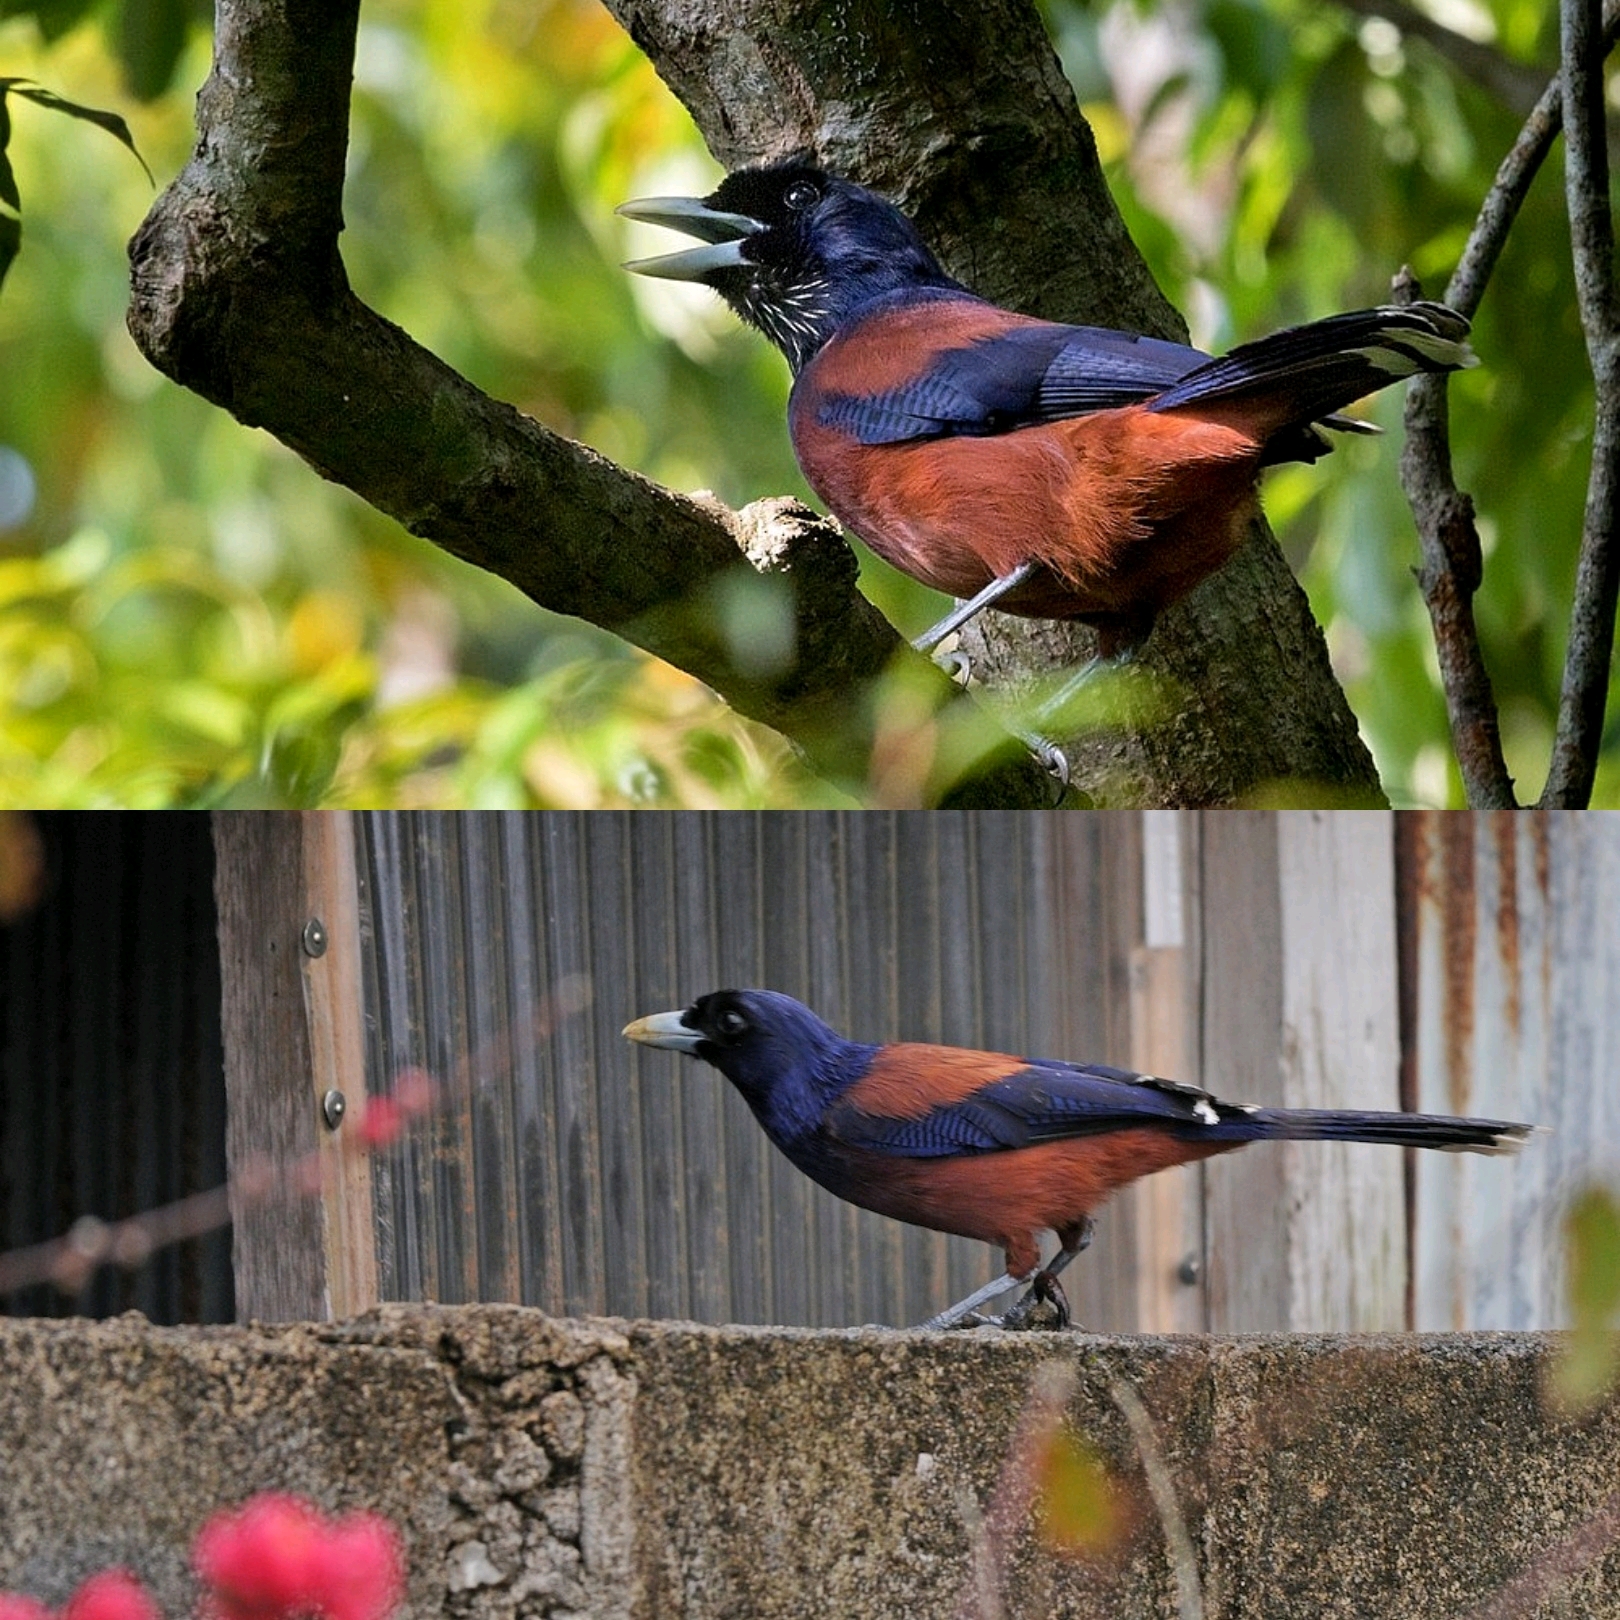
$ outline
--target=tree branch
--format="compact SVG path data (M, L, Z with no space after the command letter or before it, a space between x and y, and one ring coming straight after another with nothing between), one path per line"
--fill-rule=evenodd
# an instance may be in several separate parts
M1511 808L1517 806L1502 750L1496 705L1472 613L1472 599L1482 579L1483 559L1470 496L1457 490L1450 457L1448 377L1423 374L1409 384L1405 415L1406 441L1401 464L1402 481L1418 527L1423 559L1418 576L1434 630L1454 747L1470 808ZM1444 302L1471 318L1475 314L1524 200L1564 121L1565 77L1562 73L1546 86L1494 179L1445 293ZM1598 688L1596 726L1581 736L1588 764L1583 806L1589 799L1606 690L1607 652ZM1602 61L1620 33L1620 5L1611 0L1602 21L1598 60L1593 73L1601 106ZM1580 603L1587 599L1578 579L1576 624L1572 625L1571 658L1578 634L1587 648L1601 624L1580 632ZM1405 271L1395 287L1398 300L1420 296L1416 281ZM1615 607L1611 580L1605 646L1612 644ZM1568 786L1575 779L1561 775L1556 752L1547 792L1558 775ZM1591 590L1600 591L1601 579L1592 580ZM1565 734L1561 704L1560 737ZM1604 390L1598 387L1600 413Z
M741 712L783 731L826 777L864 785L885 745L883 718L863 695L898 659L908 666L925 715L941 708L965 724L972 708L926 660L916 657L855 588L856 563L834 526L791 502L760 503L740 514L664 491L484 394L351 295L337 250L357 0L221 0L214 70L198 99L198 148L132 241L131 333L155 366L251 425L264 426L321 472L450 552L506 578L547 608L598 623L705 680ZM766 673L740 666L704 604L711 581L745 560L791 589L798 641L791 667ZM1040 770L1019 760L989 767L960 789L964 800L1033 805L1047 799ZM938 791L911 775L901 797Z
M1515 808L1517 803L1502 748L1498 712L1471 605L1483 575L1483 558L1471 496L1458 490L1452 468L1449 433L1449 395L1442 378L1428 373L1412 380L1405 405L1405 439L1401 459L1401 479L1419 533L1421 564L1415 572L1432 625L1454 750L1470 808ZM1409 302L1423 295L1411 271L1405 269L1394 285L1397 302Z
M1609 191L1609 165L1604 123L1604 39L1597 0L1560 0L1566 180L1578 302L1596 389L1592 461L1551 769L1539 804L1543 807L1583 808L1590 802L1608 692L1620 579L1620 547L1617 543L1617 488L1620 484L1620 307L1617 303L1614 269L1615 241Z

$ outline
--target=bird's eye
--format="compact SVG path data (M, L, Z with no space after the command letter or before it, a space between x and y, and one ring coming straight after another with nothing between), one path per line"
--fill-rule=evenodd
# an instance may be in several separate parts
M719 1015L716 1026L723 1036L737 1036L744 1032L748 1026L745 1016L735 1009L729 1009Z
M820 192L813 183L805 180L800 180L792 183L787 189L784 195L784 202L788 208L796 210L807 208L819 200Z

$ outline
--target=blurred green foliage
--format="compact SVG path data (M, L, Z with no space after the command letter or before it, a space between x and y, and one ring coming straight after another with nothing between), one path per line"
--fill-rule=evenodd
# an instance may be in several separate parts
M0 804L759 805L826 801L777 737L738 719L701 686L586 625L543 613L508 587L412 538L276 445L152 373L124 331L125 243L153 200L144 178L95 131L38 117L17 122L11 151L27 210L22 251L0 300ZM343 251L358 293L491 393L676 489L710 489L732 504L802 488L782 427L786 368L702 291L623 276L617 261L654 243L611 215L626 196L708 189L716 174L685 114L595 0L368 0L361 28ZM1202 0L1173 8L1048 0L1046 11L1135 235L1202 345L1220 347L1280 325L1381 299L1404 261L1438 294L1518 119L1415 41L1315 0ZM1478 498L1491 551L1479 611L1514 771L1527 795L1540 786L1556 693L1590 436L1590 397L1555 168L1540 179L1476 325L1483 366L1453 384L1458 477ZM1417 547L1396 479L1400 399L1390 393L1374 409L1395 437L1348 441L1326 462L1273 475L1267 505L1310 594L1396 802L1459 802L1426 618L1410 575ZM187 160L192 98L209 65L205 24L192 0L0 2L0 74L27 75L78 101L123 111L161 184ZM1443 15L1520 61L1552 61L1554 18L1538 0L1446 0ZM938 600L868 559L862 585L905 630L928 623ZM1599 799L1620 800L1620 778L1606 755Z
M1620 1201L1610 1189L1594 1184L1580 1189L1572 1200L1564 1221L1567 1256L1571 1328L1553 1372L1553 1395L1562 1406L1575 1410L1586 1410L1613 1391L1620 1360Z

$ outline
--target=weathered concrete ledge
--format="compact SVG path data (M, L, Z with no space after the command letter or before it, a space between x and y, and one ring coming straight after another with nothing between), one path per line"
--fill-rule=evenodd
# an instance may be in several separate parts
M554 1319L516 1307L387 1307L354 1321L322 1326L164 1330L133 1316L99 1324L0 1320L0 1585L59 1602L84 1574L117 1561L140 1571L175 1618L192 1612L185 1549L207 1513L263 1487L300 1491L331 1509L368 1506L396 1519L411 1546L413 1616L590 1616L595 1619L950 1616L969 1573L969 1517L987 1501L1036 1368L1054 1356L1070 1359L1080 1380L1070 1414L1141 1503L1130 1538L1105 1566L1058 1560L1023 1533L1011 1566L1008 1614L1154 1620L1177 1613L1166 1540L1111 1381L1129 1384L1151 1415L1197 1555L1209 1620L1461 1616L1575 1533L1620 1486L1620 1406L1576 1422L1545 1416L1539 1390L1553 1342L1546 1336L1182 1339L913 1334L870 1329L833 1333ZM1534 1610L1538 1616L1620 1620L1620 1552L1612 1548Z

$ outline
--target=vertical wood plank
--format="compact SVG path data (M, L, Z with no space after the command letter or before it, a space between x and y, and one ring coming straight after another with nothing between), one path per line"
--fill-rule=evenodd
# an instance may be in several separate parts
M513 1167L519 1134L511 1087L519 1048L537 1037L517 1024L512 1003L516 961L534 948L534 941L510 922L509 901L515 884L506 867L504 830L509 814L462 818L457 822L466 902L473 916L486 921L465 931L466 1051L460 1060L469 1093L470 1136L463 1145L477 1227L468 1244L476 1268L477 1299L516 1301L522 1299L521 1208Z
M529 816L502 815L496 827L497 846L490 854L500 873L507 970L512 975L505 997L512 1034L497 1083L506 1087L512 1134L497 1174L512 1185L518 1228L514 1235L521 1301L561 1312L567 1294L566 1223L559 1215L563 1206L556 1113L550 1080L555 1066L551 1044L552 1001L557 978L549 962L543 920L543 899L537 869L538 826ZM434 918L419 917L419 927L434 927Z
M773 1182L770 1161L775 1152L740 1097L717 1074L692 1077L713 1084L722 1115L726 1172L724 1217L728 1235L730 1320L743 1322L774 1321L772 1245L770 1235ZM733 813L714 817L712 853L714 881L735 885L735 892L716 916L717 981L707 988L760 986L764 939L777 888L761 867L759 818L754 813Z
M1189 814L1176 811L1142 811L1142 941L1131 956L1131 1064L1141 1071L1183 1079L1190 1073L1186 908L1188 883L1188 853L1184 833L1193 823ZM1201 1166L1184 1166L1147 1178L1133 1189L1136 1219L1136 1331L1185 1334L1204 1330L1205 1298L1202 1220L1203 1182Z
M1279 890L1282 902L1283 1024L1281 1035L1284 1092L1290 1106L1330 1109L1399 1108L1399 1049L1393 819L1383 811L1289 812L1278 815ZM1291 1326L1316 1331L1397 1331L1405 1325L1406 1243L1403 1162L1401 1151L1377 1144L1286 1144L1281 1151L1292 1218L1288 1256Z
M321 918L327 938L326 952L316 959L298 952L306 1000L314 1100L317 1109L329 1088L339 1090L357 1115L366 1095L363 1023L362 962L356 854L352 815L347 812L301 813L304 886L310 914ZM317 1130L322 1170L322 1197L329 1311L334 1318L351 1316L379 1302L370 1154L346 1152L342 1128L336 1132Z
M247 1202L240 1196L243 1174L264 1163L282 1167L316 1152L317 1113L312 1091L313 1060L301 963L306 885L303 825L297 816L253 812L219 813L213 815L222 976L222 1004L227 1100L227 1161L232 1177L233 1256L238 1320L325 1320L330 1313L324 1215L318 1200L305 1198Z
M1141 852L1139 819L1135 812L1102 812L1057 818L1052 825L1054 873L1045 885L1054 911L1056 973L1051 994L1054 1015L1041 1056L1129 1065L1132 1041L1128 996L1130 958L1141 927ZM1097 1217L1094 1243L1065 1275L1065 1286L1077 1321L1100 1332L1136 1330L1137 1216L1135 1193L1127 1192L1104 1207Z
M1201 997L1204 1083L1228 1100L1297 1107L1396 1107L1399 1089L1392 820L1385 812L1205 814L1200 822L1203 886ZM1400 1156L1388 1148L1315 1143L1258 1144L1206 1165L1211 1326L1220 1332L1280 1329L1323 1331L1400 1328L1405 1312L1405 1207Z
M1200 883L1199 1082L1225 1099L1267 1105L1286 1103L1277 1051L1283 1006L1281 899L1278 889L1277 826L1273 812L1199 813ZM1207 1163L1204 1180L1209 1327L1216 1332L1282 1331L1290 1327L1287 1292L1287 1189L1279 1148L1259 1145Z

